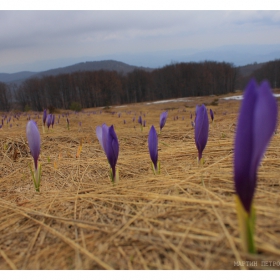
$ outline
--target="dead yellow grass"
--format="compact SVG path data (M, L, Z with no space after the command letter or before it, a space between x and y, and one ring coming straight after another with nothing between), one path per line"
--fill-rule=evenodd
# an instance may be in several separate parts
M258 254L254 256L243 253L241 248L233 195L233 144L239 101L220 101L218 106L207 106L215 112L215 123L211 124L208 143L204 152L205 164L201 169L197 164L197 153L194 141L194 133L190 120L190 112L194 114L195 104L210 104L216 97L194 98L188 103L169 103L153 105L139 104L105 110L101 108L102 114L86 114L100 109L87 110L83 113L69 115L70 131L66 126L66 118L60 117L60 123L42 134L41 117L38 121L41 134L41 151L42 177L40 193L36 193L31 178L29 167L32 162L25 134L26 116L12 122L13 126L9 129L5 123L0 135L0 269L241 269L279 269L279 267L262 267L262 261L280 261L280 195L280 163L279 132L274 136L259 170L257 191L255 197L257 216L255 237ZM120 152L117 165L120 172L120 183L114 186L110 183L108 163L95 134L95 128L104 122L108 125L114 124L120 146ZM161 174L156 176L152 173L147 144L148 130L153 123L159 129L159 115L167 107L169 112L166 124L159 138L159 159L161 163ZM257 267L251 266L238 267L235 262L244 260L257 262ZM140 111L147 124L142 133L137 122ZM77 150L82 139L83 144L80 157L76 158ZM109 113L111 111L121 112L121 118ZM178 120L172 120L178 114ZM81 120L82 126L77 125Z

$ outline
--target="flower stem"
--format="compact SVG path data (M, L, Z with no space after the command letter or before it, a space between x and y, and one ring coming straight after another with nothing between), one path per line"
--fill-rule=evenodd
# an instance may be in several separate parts
M238 196L236 195L235 197L236 207L239 224L240 231L240 235L244 251L255 255L256 251L254 240L254 234L255 220L256 216L255 214L255 210L252 202L251 210L249 214L244 208Z

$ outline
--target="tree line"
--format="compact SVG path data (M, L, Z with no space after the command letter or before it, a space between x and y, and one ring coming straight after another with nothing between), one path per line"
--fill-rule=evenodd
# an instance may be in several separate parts
M71 109L73 103L78 104L83 108L100 107L140 102L145 102L184 97L215 95L225 94L240 89L244 88L250 77L253 76L259 81L264 79L268 79L273 87L279 87L280 59L267 63L261 68L253 72L251 76L243 78L239 76L238 69L232 64L224 62L220 62L206 61L198 63L174 63L161 68L156 69L150 72L144 70L138 69L125 75L114 71L82 71L69 74L62 74L55 76L47 76L39 78L30 78L26 80L18 86L9 87L0 82L0 110L9 110L11 105L7 96L12 93L16 102L21 110L28 108L34 110L41 111L45 108L50 107L64 109Z
M265 79L267 79L269 82L272 88L280 88L280 59L272 61L271 61L267 63L261 68L257 70L254 71L253 76L258 80L256 81L260 82Z

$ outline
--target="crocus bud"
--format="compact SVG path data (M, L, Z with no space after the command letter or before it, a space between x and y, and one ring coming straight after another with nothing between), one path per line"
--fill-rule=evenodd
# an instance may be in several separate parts
M270 140L276 128L278 111L276 100L272 93L268 81L263 81L259 87L253 78L247 86L241 106L237 126L234 149L234 172L235 190L246 210L249 214L257 182L257 170L263 156Z
M47 116L47 111L48 110L44 109L43 116L43 123L45 127Z
M158 139L156 131L153 125L152 124L150 131L149 130L148 141L148 145L151 161L152 159L153 166L155 171L157 171L158 157Z
M164 126L165 125L168 114L167 110L166 112L161 113L160 118L160 132Z
M40 152L40 134L36 124L35 121L31 120L29 121L28 122L26 128L26 134L30 150L32 156L34 160L35 169L37 169L38 165L38 160Z
M196 146L198 150L198 156L199 162L202 157L202 153L207 143L208 138L209 126L209 122L208 117L207 110L204 104L196 107L196 111L195 128L195 140Z
M109 163L112 169L112 181L115 181L116 177L116 164L118 159L119 149L119 145L117 136L114 130L113 124L111 127L109 127L107 135L107 141L105 149L106 155ZM105 134L103 133L102 137L104 137Z
M52 114L48 114L47 117L46 121L48 129L49 129L50 126L52 122Z

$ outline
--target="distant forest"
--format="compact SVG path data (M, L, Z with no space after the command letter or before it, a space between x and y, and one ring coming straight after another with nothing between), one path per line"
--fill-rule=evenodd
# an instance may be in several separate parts
M254 71L250 75L244 76L240 75L239 68L229 63L208 61L197 63L179 63L173 64L148 72L144 70L137 69L127 74L122 74L115 71L84 71L67 74L62 74L54 76L48 76L40 78L29 78L19 85L9 85L0 82L0 111L8 111L16 107L21 110L31 109L37 111L41 111L45 108L50 108L69 109L73 108L73 104L77 104L82 108L98 107L159 100L172 98L213 95L219 95L233 92L237 89L243 89L250 78L255 77L259 83L262 80L267 79L270 83L272 88L280 88L280 60L275 60L266 63L260 68Z

